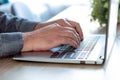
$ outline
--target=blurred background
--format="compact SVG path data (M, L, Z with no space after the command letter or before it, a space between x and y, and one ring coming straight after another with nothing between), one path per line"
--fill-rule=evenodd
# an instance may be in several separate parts
M100 25L101 26L105 26L108 20L108 4L109 0L0 0L0 11L1 11L17 16L21 18L23 18L33 21L38 21L43 22L48 20L64 10L69 7L75 5L86 6L86 5L90 7L91 13L89 15L92 17L89 19L92 23L92 21L98 21ZM120 7L119 5L119 10L118 23L120 23ZM80 11L85 13L83 8L82 10ZM119 0L119 4L120 4L120 0Z
M89 4L90 0L0 0L0 11L3 11L14 15L20 17L28 19L34 21L32 20L37 21L46 21L48 20L62 11L70 6L75 5L84 5Z

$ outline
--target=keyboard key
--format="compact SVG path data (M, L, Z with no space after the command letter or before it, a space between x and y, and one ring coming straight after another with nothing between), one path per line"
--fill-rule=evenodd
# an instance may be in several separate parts
M94 47L96 43L99 38L98 36L96 37L97 36L93 36L88 38L87 38L83 40L80 44L80 46L76 49L71 46L67 45L63 45L58 47L58 48L53 49L53 53L54 52L52 56L50 57L59 58L69 58L73 59L78 58L79 59L83 59L87 58L90 54L90 53Z

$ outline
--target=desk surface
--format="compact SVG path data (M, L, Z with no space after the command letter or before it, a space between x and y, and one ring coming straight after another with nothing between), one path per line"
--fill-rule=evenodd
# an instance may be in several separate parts
M119 80L120 78L119 76L120 72L120 62L119 64L120 59L120 55L119 51L120 45L120 37L117 37L115 44L113 48L112 53L109 59L105 64L106 65L101 66L91 65L87 65L69 64L59 64L47 63L23 62L15 61L10 58L6 58L0 59L0 80ZM67 17L66 16L70 18L70 15L67 14L69 13L72 17L72 14L76 14L77 11L78 15L80 13L76 7L72 7L64 11L52 19ZM75 16L71 18L71 19L75 18ZM72 9L72 11L74 12L70 13Z

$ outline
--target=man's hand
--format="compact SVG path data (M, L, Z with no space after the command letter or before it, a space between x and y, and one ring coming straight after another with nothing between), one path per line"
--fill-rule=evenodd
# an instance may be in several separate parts
M80 42L83 37L82 30L81 30L79 25L78 24L71 21L69 21L67 22L71 24L66 25L66 22L64 26L61 21L59 25L57 21L57 23L54 22L52 25L52 22L46 25L43 26L45 27L38 28L37 26L37 29L31 32L29 32L23 33L24 43L22 50L23 51L34 51L49 50L54 47L64 44L67 44L72 46L76 48L77 47L79 46ZM40 24L36 25L39 26L39 25Z
M56 20L43 23L39 23L35 28L36 29L34 30L39 29L43 27L48 26L48 25L56 23L64 27L69 27L74 28L79 35L80 39L83 40L83 33L79 23L76 22L71 20L65 19L58 19Z

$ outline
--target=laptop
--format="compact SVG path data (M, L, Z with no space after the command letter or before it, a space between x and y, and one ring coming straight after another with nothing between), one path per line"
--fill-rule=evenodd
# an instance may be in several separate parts
M15 55L13 58L14 60L23 61L41 62L58 63L67 63L84 64L103 64L108 58L112 48L113 47L116 35L117 24L118 12L118 0L110 0L109 3L109 17L107 25L105 34L97 34L85 36L83 41L81 41L80 46L76 49L68 45L61 45L57 47L53 48L52 49L48 51L34 52L25 52L18 54L20 55ZM88 27L90 27L89 25Z

